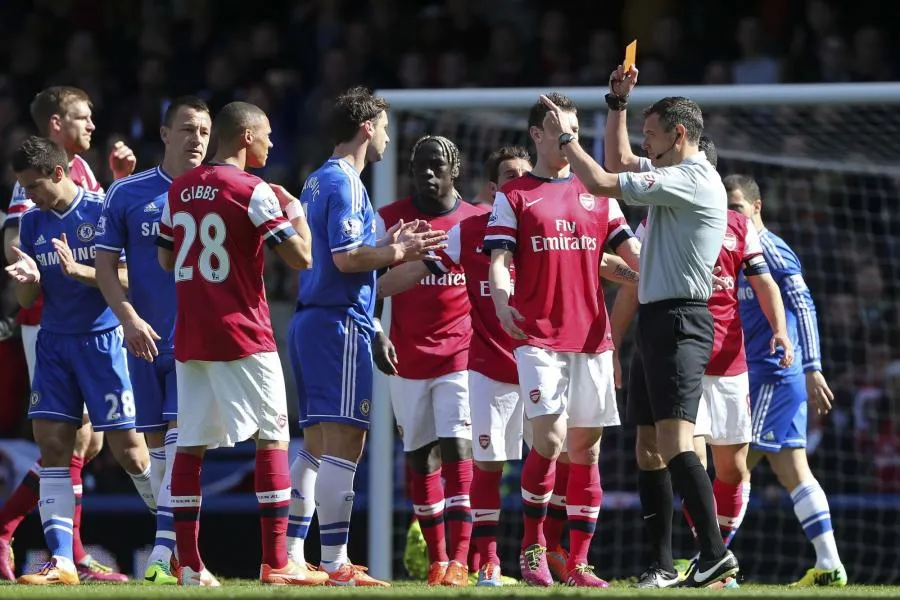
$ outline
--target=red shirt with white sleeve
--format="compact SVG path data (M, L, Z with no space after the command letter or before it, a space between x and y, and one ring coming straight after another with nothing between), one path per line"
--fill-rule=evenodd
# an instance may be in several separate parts
M81 156L74 156L69 165L69 176L77 185L89 191L98 192L102 192L103 188L95 176L87 162Z
M397 352L399 376L408 379L431 379L466 369L472 330L469 302L466 291L466 276L462 273L449 272L439 275L431 274L407 291L392 297L390 338ZM483 213L484 209L460 200L450 211L437 215L421 212L412 198L408 197L378 209L379 225L388 230L401 219L406 223L418 219L427 221L434 230L449 230L465 218Z
M69 163L69 176L77 185L89 191L102 192L103 188L97 180L88 163L81 157L76 154ZM34 207L34 203L27 197L23 188L16 181L13 190L6 219L3 223L3 227L12 226L18 227L22 214ZM21 325L35 326L40 324L43 302L40 295L34 305L29 308L21 308L18 313L17 318Z
M735 211L729 210L727 214L727 227L723 243L715 266L721 268L717 275L728 283L726 289L714 290L708 302L708 306L713 319L714 329L713 349L705 374L711 376L734 376L748 371L745 352L744 337L740 316L737 281L739 269L752 260L762 258L763 252L757 230L747 217ZM643 238L645 221L643 221L636 232L639 238Z
M604 295L600 284L599 265L604 248L608 245L614 250L633 235L616 200L592 195L576 176L551 180L527 174L504 185L497 194L485 233L484 246L486 250L505 249L513 252L517 271L516 288L510 304L524 317L516 323L529 339L512 341L513 347L528 345L559 352L602 353L613 348Z
M492 380L504 383L518 384L518 377L515 359L512 352L512 340L503 329L497 317L490 291L489 278L490 257L483 251L484 236L490 213L483 213L465 219L448 231L447 249L437 253L442 259L438 262L428 261L424 263L437 275L460 272L465 274L466 289L471 307L471 321L473 333L468 354L468 369L479 373Z
M263 280L264 264L263 242L273 248L296 233L284 215L272 187L259 178L232 165L218 163L198 166L172 181L161 220L157 244L172 251L175 257L174 274L176 284L177 312L175 332L175 359L181 362L192 360L228 362L263 352L275 352L276 348Z

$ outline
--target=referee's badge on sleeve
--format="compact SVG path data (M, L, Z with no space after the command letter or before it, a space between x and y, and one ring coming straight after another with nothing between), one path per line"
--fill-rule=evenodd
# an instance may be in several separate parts
M655 174L651 173L645 173L636 178L635 179L635 183L639 190L643 192L647 192L654 186L656 182L656 178Z

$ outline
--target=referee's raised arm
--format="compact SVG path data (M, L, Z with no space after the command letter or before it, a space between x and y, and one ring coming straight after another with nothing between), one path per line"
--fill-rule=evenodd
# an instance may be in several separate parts
M646 404L631 413L641 416L637 421L641 496L648 525L663 570L671 573L672 485L680 492L696 529L700 553L699 562L680 586L706 587L729 578L738 572L738 562L720 538L710 480L693 447L693 431L702 391L702 380L713 346L713 322L707 304L712 291L712 272L723 241L727 222L727 196L720 177L698 146L703 129L702 111L696 103L684 97L665 97L645 110L643 148L650 160L639 159L621 149L615 156L623 173L611 174L589 156L552 103L543 128L548 135L558 135L560 146L576 175L592 193L617 198L629 204L649 206L647 225L641 253L637 339L643 365L645 389L628 400ZM612 74L607 102L618 129L622 128L628 93L636 81L636 74L625 75L620 68ZM616 141L620 146L628 136L616 135ZM675 583L666 573L663 577L668 585Z

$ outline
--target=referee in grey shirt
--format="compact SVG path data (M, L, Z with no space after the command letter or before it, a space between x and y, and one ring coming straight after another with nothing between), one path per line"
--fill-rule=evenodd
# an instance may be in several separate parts
M652 440L640 439L655 435L655 449L662 458L661 475L670 474L673 487L679 492L694 523L701 556L681 586L706 587L728 579L738 572L738 561L724 545L718 527L710 478L693 449L693 430L701 395L702 378L711 354L713 342L713 322L706 303L712 293L712 272L723 242L727 220L727 196L720 177L697 146L703 129L702 112L697 104L683 97L664 98L645 110L644 145L652 171L608 173L581 148L567 118L543 95L542 99L550 108L544 123L544 134L555 135L574 172L592 193L650 207L640 263L638 341L645 367L647 394L654 427L639 427L639 443L653 450ZM611 77L610 118L624 119L625 100L638 75L635 69L625 77L620 68ZM620 143L628 144L627 133L618 121L614 124ZM649 166L635 159L629 167L635 171ZM668 533L671 540L671 501Z

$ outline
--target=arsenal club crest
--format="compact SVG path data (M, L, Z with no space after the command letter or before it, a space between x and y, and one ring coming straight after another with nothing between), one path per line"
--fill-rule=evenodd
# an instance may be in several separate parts
M596 204L595 197L591 194L587 193L583 193L579 195L579 201L581 205L584 209L588 211L592 211Z
M479 437L479 444L482 449L486 449L490 446L491 440L490 436L486 434L481 434Z
M730 232L726 232L723 243L723 247L727 250L731 252L735 251L737 247L737 239L735 235Z

